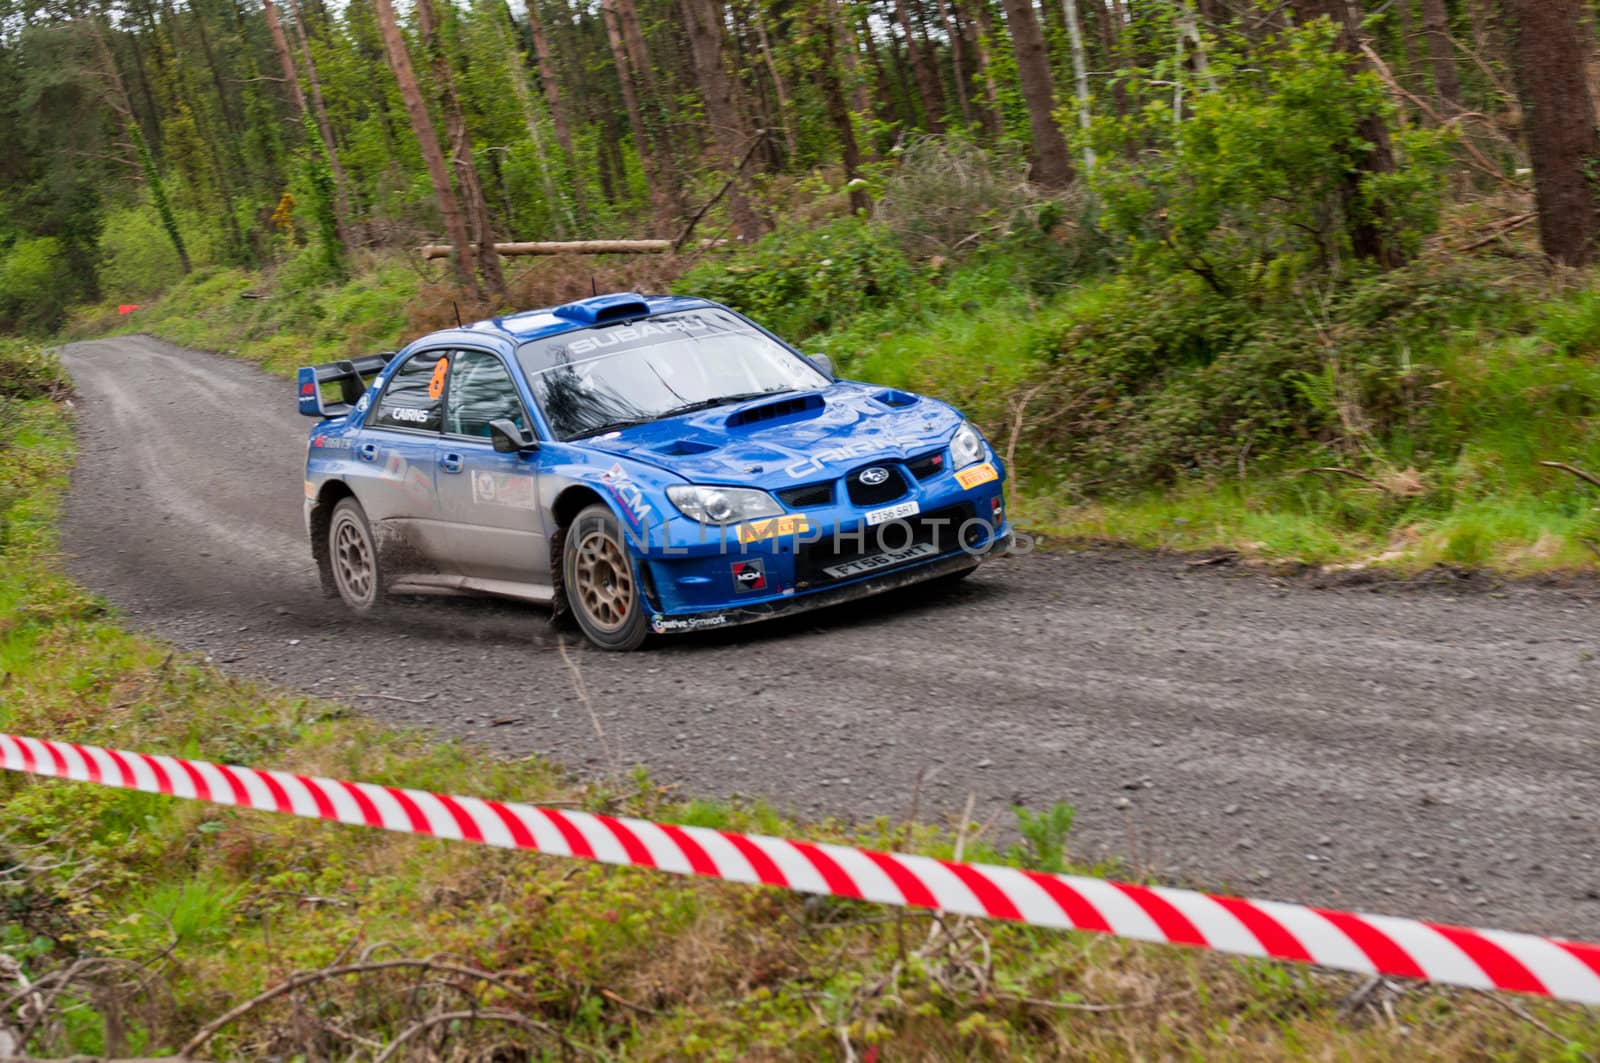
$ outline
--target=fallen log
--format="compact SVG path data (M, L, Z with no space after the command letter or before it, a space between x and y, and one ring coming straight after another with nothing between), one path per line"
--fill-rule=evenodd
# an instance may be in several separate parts
M542 241L498 243L493 246L496 254L503 256L576 254L647 254L666 253L673 250L674 241L665 239ZM425 260L448 258L452 250L449 245L429 244L418 249ZM704 246L716 246L724 241L707 241Z

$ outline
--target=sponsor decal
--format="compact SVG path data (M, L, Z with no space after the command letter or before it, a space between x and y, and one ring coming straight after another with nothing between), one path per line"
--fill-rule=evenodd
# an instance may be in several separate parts
M503 506L514 508L531 509L536 507L534 478L532 474L509 474L484 471L474 471L471 476L473 503Z
M888 469L880 466L875 466L864 470L858 475L858 479L861 484L869 486L876 486L885 483L891 475Z
M652 337L664 337L702 332L710 328L710 324L697 317L689 316L680 316L675 318L642 322L634 325L613 327L590 333L572 342L568 348L572 354L584 354Z
M316 394L316 385L311 382L305 382L300 387L300 396L312 396Z
M428 397L432 400L438 400L443 394L446 376L449 366L449 360L445 357L441 357L436 364L428 386Z
M670 618L657 615L652 618L652 630L658 634L695 631L725 626L729 620L726 615L719 614L706 616Z
M604 481L632 526L636 529L642 529L653 508L645 497L643 490L627 474L618 462L612 466L603 476Z
M998 479L998 472L992 464L988 462L959 471L955 476L962 489L969 489Z
M759 559L751 558L733 562L731 568L735 591L739 593L751 593L767 590L767 585L763 562Z
M400 452L390 452L385 461L382 474L385 479L398 482L403 492L415 501L431 506L433 499L433 481L430 473L409 465Z
M829 576L838 579L861 575L896 566L919 558L932 556L938 553L937 547L930 543L911 544L904 548L848 560L832 566L827 566L822 570Z
M331 437L324 434L319 434L312 439L312 447L317 448L335 450L348 450L353 448L353 442L350 438L338 437Z
M792 478L799 478L825 469L829 463L838 462L882 452L884 448L882 442L873 440L853 440L786 467L784 471Z
M738 527L739 539L742 545L771 539L804 534L813 530L813 526L804 515L778 517L742 523Z
M434 411L422 408L396 407L387 411L387 417L393 421L412 423L426 423L431 419Z
M865 516L865 522L867 526L871 527L902 519L906 517L915 515L920 512L920 504L915 500L902 503L870 511Z

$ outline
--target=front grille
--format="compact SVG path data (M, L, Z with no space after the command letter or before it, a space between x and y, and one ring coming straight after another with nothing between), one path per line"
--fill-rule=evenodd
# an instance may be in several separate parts
M901 498L908 492L908 484L896 464L864 466L847 474L845 478L848 496L853 504L859 507L879 506ZM866 484L861 481L860 476L863 471L872 468L881 468L888 472L888 478L880 484Z
M907 469L919 480L926 480L946 468L943 449L935 452L910 459L907 463Z
M984 527L973 520L975 512L971 504L964 503L875 527L844 528L815 542L801 545L796 558L796 585L801 589L811 589L842 581L824 572L826 567L849 560L902 549L915 544L932 543L938 552L912 561L924 561L955 551L960 545L975 546L983 537Z
M780 490L776 492L779 499L790 509L802 509L830 505L834 499L834 483L830 481Z

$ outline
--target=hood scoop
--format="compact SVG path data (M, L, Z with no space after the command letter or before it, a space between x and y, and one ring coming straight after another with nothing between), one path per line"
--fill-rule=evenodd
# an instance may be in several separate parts
M719 449L718 445L691 439L677 439L650 448L653 452L668 456L684 456L705 454Z
M747 427L816 416L826 407L823 399L817 392L796 396L786 397L737 410L729 416L725 424L728 428Z
M876 401L891 408L904 408L915 404L918 400L918 396L894 389L889 389L872 396Z

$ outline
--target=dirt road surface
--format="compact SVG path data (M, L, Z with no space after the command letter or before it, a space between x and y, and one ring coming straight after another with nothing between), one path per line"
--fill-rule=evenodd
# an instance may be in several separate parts
M72 344L61 352L80 390L80 457L62 533L70 573L125 611L130 623L235 672L351 702L381 721L466 740L503 755L542 754L585 775L606 775L640 765L688 795L759 798L797 816L896 817L952 822L973 793L977 819L1003 840L1013 821L1008 805L1074 804L1073 855L1116 858L1171 882L1237 889L1252 895L1600 940L1600 601L1594 585L1502 584L1486 579L1332 585L1123 552L1039 553L996 561L952 593L917 592L726 633L676 639L635 655L600 654L535 608L482 601L415 599L379 620L356 620L320 597L301 525L301 473L308 422L296 414L292 386L242 363L137 337ZM590 704L579 698L571 668L580 669Z

